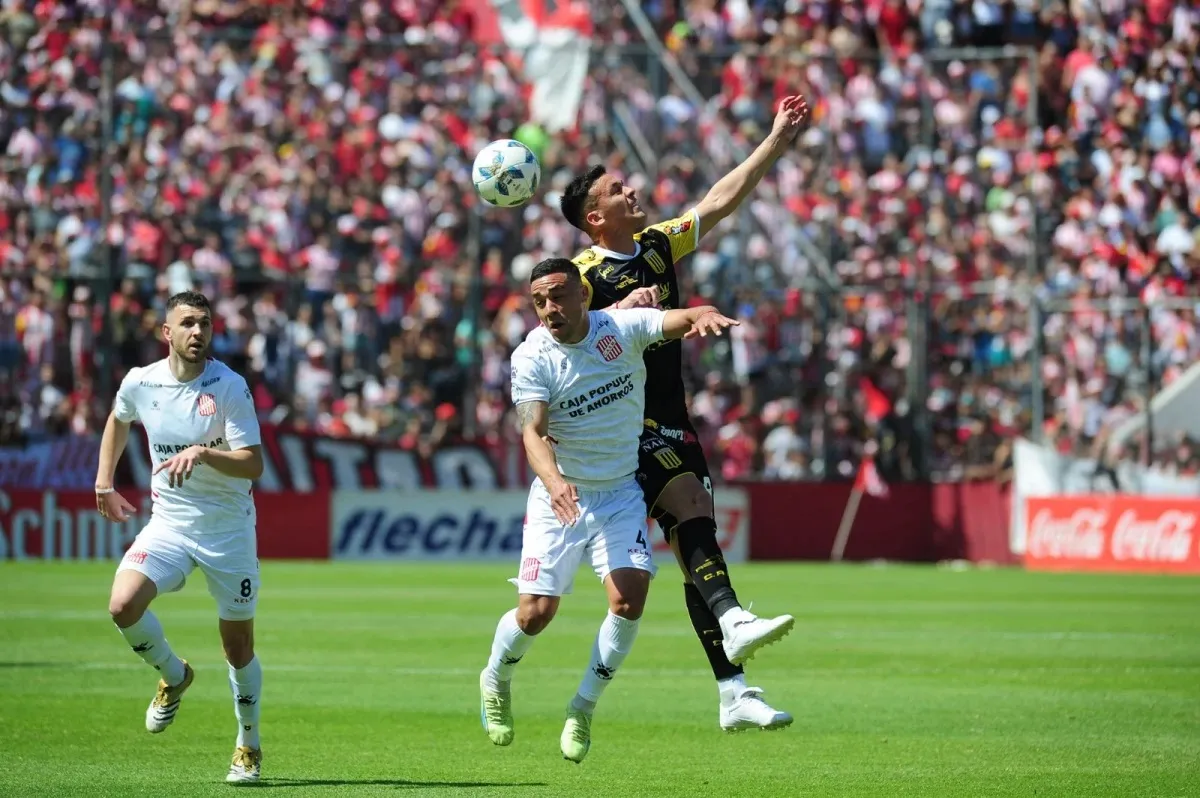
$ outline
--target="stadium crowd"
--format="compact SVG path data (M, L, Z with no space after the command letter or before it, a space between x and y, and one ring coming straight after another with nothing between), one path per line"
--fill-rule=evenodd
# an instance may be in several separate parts
M95 353L109 342L122 369L162 356L154 334L167 295L193 285L216 299L215 354L249 376L263 417L336 435L369 435L423 448L468 431L504 435L509 354L534 322L522 281L537 258L576 251L583 241L557 214L556 199L568 176L602 153L611 169L628 168L609 120L615 98L629 104L658 156L650 177L631 177L661 217L680 213L705 190L713 171L766 135L776 99L797 87L809 96L815 122L754 196L741 225L709 237L684 269L682 294L736 312L746 323L728 343L688 350L693 411L723 478L851 478L866 441L876 440L884 478L986 476L1003 469L1012 436L1030 433L1035 368L1044 386L1046 438L1062 451L1093 453L1109 427L1138 408L1149 371L1165 384L1200 355L1195 313L1200 247L1200 10L1183 1L702 0L642 4L664 44L708 102L695 104L677 84L611 47L594 56L577 131L551 136L530 122L519 64L510 54L470 46L479 19L465 0L309 0L303 3L118 0L110 32L102 16L113 4L7 0L0 16L0 443L99 429L111 397L98 395ZM484 210L475 230L468 166L482 143L513 135L532 145L542 162L544 194L521 211ZM640 41L632 23L615 4L593 4L597 41L617 47ZM1200 471L1196 442L1163 437L1156 455L1164 470ZM110 114L99 92L106 51L114 68ZM110 297L98 275L111 262L119 276ZM104 313L111 313L111 342L101 335ZM111 219L102 213L111 173ZM1047 309L1032 320L1033 296Z

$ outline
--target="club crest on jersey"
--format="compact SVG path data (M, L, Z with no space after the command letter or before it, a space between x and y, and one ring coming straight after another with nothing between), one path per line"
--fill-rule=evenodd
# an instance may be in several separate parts
M526 558L523 560L519 578L521 581L530 582L536 581L538 577L540 569L540 560L536 558Z
M213 416L216 412L216 407L215 396L211 394L202 394L197 401L198 411L201 416Z
M669 235L679 235L688 231L692 225L692 221L690 217L683 219L677 220L675 224L669 226L667 231Z
M606 362L610 362L616 359L623 353L623 349L614 335L607 335L600 339L597 344L597 349Z

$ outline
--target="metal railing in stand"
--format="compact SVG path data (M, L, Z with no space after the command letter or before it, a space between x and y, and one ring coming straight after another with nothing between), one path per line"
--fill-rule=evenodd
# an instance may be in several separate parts
M111 312L111 301L117 281L117 253L110 239L114 193L115 143L113 139L115 91L114 83L115 51L110 36L104 35L101 41L101 80L98 100L100 119L100 167L98 197L100 214L99 229L91 256L91 267L95 276L93 283L95 295L104 309L97 349L94 354L97 376L95 386L99 395L107 401L114 393L114 382L116 369ZM112 18L106 18L105 26L111 31Z

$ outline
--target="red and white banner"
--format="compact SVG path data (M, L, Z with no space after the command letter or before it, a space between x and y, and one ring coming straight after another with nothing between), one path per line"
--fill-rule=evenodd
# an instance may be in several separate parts
M586 79L593 28L589 5L583 0L474 0L474 7L480 23L474 32L477 43L487 45L502 42L511 52L520 56L525 77L532 87L531 112L533 120L551 133L575 127Z
M1180 498L1158 498L1122 495L1093 495L1026 499L1027 541L1024 559L1027 568L1036 570L1079 571L1158 572L1200 574L1200 500Z
M96 498L92 492L7 490L0 489L0 560L59 559L70 560L119 559L151 516L149 496L129 494L125 496L138 510L125 522L108 521L96 510Z
M150 518L151 503L148 493L128 492L122 493L138 510L125 522L108 521L96 510L96 498L92 491L54 491L8 490L0 488L0 560L115 560L121 557ZM327 559L329 555L330 526L329 493L323 491L309 494L266 494L256 492L258 553L261 559Z
M330 557L380 560L418 559L451 561L496 560L518 564L525 490L459 490L325 489L326 480L345 469L323 467L314 469L316 485L305 491L270 492L255 488L260 558L326 559ZM1008 546L1008 495L992 483L930 484L888 484L888 501L864 501L845 558L920 561L956 559L1013 563ZM728 560L827 560L852 485L846 483L756 482L716 488L717 519ZM0 486L0 559L115 559L121 555L149 516L144 492L133 490L123 493L139 510L136 519L117 525L98 516L90 483L85 490L32 490ZM365 471L380 449L349 450ZM651 535L661 565L671 562L659 532ZM316 438L287 438L297 444L295 457L303 457ZM342 463L349 456L341 449L331 462ZM89 481L94 474L94 462L85 466ZM365 481L356 468L354 480Z

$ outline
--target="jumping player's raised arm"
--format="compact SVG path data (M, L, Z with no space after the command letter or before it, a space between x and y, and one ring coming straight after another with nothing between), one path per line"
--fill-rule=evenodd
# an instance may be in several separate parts
M776 115L771 132L749 157L716 183L694 209L699 221L698 237L705 235L722 220L734 212L759 183L773 164L785 153L807 121L810 113L804 96L795 95L784 98Z
M784 98L769 137L741 164L716 183L698 204L677 218L649 225L636 190L598 164L571 180L564 191L560 204L565 219L588 236L592 244L573 259L583 277L590 309L658 306L668 310L681 304L675 265L698 247L700 239L740 205L789 146L808 118L808 106L800 95Z

